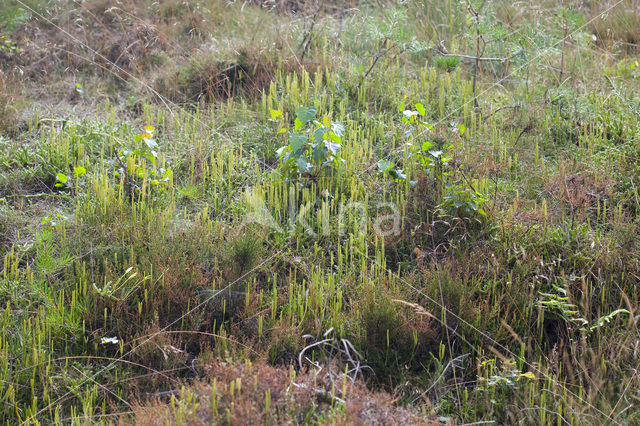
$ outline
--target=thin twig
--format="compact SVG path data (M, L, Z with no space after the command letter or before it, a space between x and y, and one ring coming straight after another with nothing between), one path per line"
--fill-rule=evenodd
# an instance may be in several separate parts
M515 56L519 53L519 51L512 54L506 57L489 57L477 56L462 54L457 54L445 53L441 51L439 47L433 49L441 56L448 57L455 57L477 61L483 61L490 62L488 61L500 62L504 62L509 60Z
M128 169L121 159L117 150L114 150L116 159L123 171L125 179L127 197L129 198L131 197L132 193L133 184L128 172Z
M478 11L474 8L469 0L467 0L468 10L473 14L476 24L476 55L474 59L474 65L473 76L472 89L474 97L474 108L477 112L479 110L479 106L476 89L477 85L477 76L479 69L479 65L480 59L483 55L486 44L482 35L480 31L480 20ZM482 49L479 47L482 41Z
M305 35L299 47L304 47L300 59L303 60L310 45L312 40L314 27L317 21L317 18L320 11L320 7L319 6L312 18L311 26L310 26L309 30Z
M413 403L425 395L429 392L444 378L447 373L452 372L456 368L461 368L464 361L469 355L469 353L466 353L455 358L449 361L442 372L436 380L432 384L432 385L412 400L412 404Z
M522 107L522 105L520 104L515 104L511 105L506 105L498 108L486 116L486 119L488 119L500 111L507 109L518 109Z
M386 49L382 49L383 45L384 47L388 41L389 37L385 37L385 38L381 45L381 49L374 55L374 59L371 65L361 78L360 84L359 86L364 82L375 66L381 57L383 56L391 50L394 46L395 45L392 45Z

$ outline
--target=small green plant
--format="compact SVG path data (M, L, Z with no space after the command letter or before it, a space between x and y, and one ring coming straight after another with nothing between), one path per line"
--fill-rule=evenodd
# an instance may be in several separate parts
M588 334L608 324L617 316L624 314L628 315L631 313L626 309L617 309L606 315L601 316L590 324L588 320L581 316L579 311L576 305L570 303L567 294L567 290L559 285L555 284L552 286L556 293L549 293L539 292L539 297L537 305L546 312L563 320L565 323L573 325L583 332Z
M54 231L51 227L46 227L36 234L35 239L36 254L34 262L38 270L44 276L52 276L62 271L73 261L73 257L65 251L65 249L56 241Z
M459 217L473 217L477 215L484 217L486 214L482 207L486 201L484 197L478 192L463 183L457 183L452 185L447 185L444 200L439 207L441 214Z
M8 36L0 32L0 54L7 56L11 56L17 53L21 53L23 50Z
M92 285L93 289L103 298L109 298L118 301L124 300L136 290L147 277L142 277L134 281L134 278L138 277L138 272L134 270L133 265L125 270L124 274L117 278L116 282L110 281L106 282L106 277L102 287L98 287L95 282Z
M408 125L404 132L404 136L408 138L412 137L416 130L416 125L418 131L422 130L427 131L433 130L433 126L423 120L427 109L420 103L415 104L415 110L405 109L405 102L407 95L400 104L398 109L403 113L402 120L405 125ZM377 162L378 172L392 178L398 181L402 181L406 179L406 175L402 168L397 168L393 161L382 159ZM415 185L415 181L411 181L412 186ZM407 144L412 147L411 143Z
M568 298L566 289L558 285L554 285L553 287L556 293L548 293L540 292L540 297L537 302L537 305L546 312L558 317L568 324L573 324L579 328L583 328L588 324L587 320L581 317L577 308L575 305L570 303Z
M60 172L56 174L56 183L54 187L64 189L69 189L73 191L76 191L78 187L84 185L84 180L83 178L86 174L86 169L82 166L76 166L73 170L73 176L71 177L65 174Z
M277 154L281 161L281 166L280 170L287 180L296 180L300 178L315 180L321 176L332 176L336 173L339 166L343 161L339 155L342 142L341 138L344 132L344 125L333 121L328 117L323 117L322 121L316 120L317 109L312 106L308 108L297 108L294 126L294 131L289 134L288 144L278 149ZM271 110L272 119L276 119L282 114L278 111ZM283 133L280 129L279 133Z
M425 133L430 134L435 128L427 122L422 120L426 113L426 108L422 104L417 103L414 110L408 109L403 111L402 121L408 127L404 136L411 138L408 144L410 155L417 163L434 181L437 187L437 197L439 201L438 211L442 215L458 217L466 217L487 216L482 207L486 201L482 194L474 189L464 175L461 164L455 168L451 166L455 148L453 141L455 137L462 137L467 130L463 123L451 122L448 137L436 136L423 141L420 136ZM380 161L378 165L379 169L398 179L405 179L402 170L395 170L390 162ZM454 176L455 171L459 172Z
M66 218L64 215L58 212L57 212L46 215L41 221L41 225L43 225L49 228L55 228L63 222Z
M433 59L433 63L437 68L442 69L448 72L452 71L457 68L460 63L460 58L451 56L435 56Z
M378 161L377 164L378 170L379 172L396 180L401 181L406 179L406 175L402 169L396 167L394 163L391 161L383 159Z
M449 167L449 163L452 158L451 153L453 149L453 145L441 138L436 137L430 141L425 141L420 144L410 144L411 155L425 171L439 182L444 184L444 179L450 174Z
M425 121L426 108L421 103L415 103L415 110L408 109L402 110L402 120L406 128L404 132L405 137L409 138L407 145L409 149L409 155L417 161L418 165L439 182L443 183L445 178L448 174L445 168L451 159L450 153L453 149L453 144L449 143L443 138L439 137L431 138L431 140L424 140L423 135L428 135L434 130L434 126ZM464 125L459 133L464 134ZM400 106L404 108L404 101Z
M515 362L511 359L504 359L499 368L496 358L491 358L480 362L478 366L480 373L478 376L479 385L477 390L484 391L497 387L507 388L516 386L520 382L525 381L535 380L536 376L531 372L522 373L518 368Z
M640 66L638 60L626 58L616 64L617 72L618 75L624 78L629 78L636 79L640 77Z
M138 144L136 148L132 150L124 148L119 151L117 155L117 160L119 167L116 171L116 176L123 176L128 194L132 195L134 191L145 193L148 188L153 188L159 190L163 190L171 186L173 174L171 168L161 168L158 156L159 146L154 137L155 129L151 126L146 126L141 134L135 136L134 140Z

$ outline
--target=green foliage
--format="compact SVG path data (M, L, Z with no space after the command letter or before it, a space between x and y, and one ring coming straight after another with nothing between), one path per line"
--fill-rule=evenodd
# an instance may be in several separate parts
M42 0L27 0L24 2L28 7L24 7L16 1L8 1L1 5L0 6L0 21L4 30L8 30L10 32L14 31L29 20L30 16L28 8L29 7L38 9L42 7Z
M557 293L540 293L540 298L536 304L552 315L559 315L564 322L579 327L583 327L587 325L588 321L580 316L576 306L570 303L566 294L566 289L557 286L553 286Z
M456 217L475 218L479 216L485 217L486 213L482 207L486 202L482 194L471 188L465 183L457 183L446 187L444 199L439 208L442 214Z
M479 386L477 390L481 392L495 391L496 386L505 389L512 388L521 384L525 384L530 380L535 380L535 375L530 372L523 373L518 369L517 364L513 359L505 359L500 363L495 358L491 358L480 361L478 368L479 372L478 376Z
M73 170L73 175L71 179L65 174L60 172L56 173L56 182L55 187L60 188L65 188L75 190L77 191L78 187L81 187L85 182L83 178L86 174L86 169L82 166L76 166Z
M171 167L161 166L164 162L159 159L159 146L154 137L154 128L148 125L141 134L135 136L134 140L138 145L133 149L122 148L118 151L117 158L117 163L120 167L116 169L115 176L121 176L130 193L134 192L143 194L152 189L157 191L161 191L171 186L173 174Z
M540 292L537 306L544 310L548 315L560 317L564 323L585 333L590 333L595 331L610 323L615 318L623 314L629 315L631 313L626 309L620 308L598 318L590 324L588 320L582 317L577 307L573 304L569 302L566 289L554 284L555 293L548 293Z
M403 170L396 167L392 161L382 159L377 162L378 172L387 175L396 180L402 181L402 180L406 179L406 175Z
M19 47L16 44L9 36L0 32L0 55L11 56L24 51Z
M437 136L430 136L434 130L434 126L423 120L427 110L422 103L417 103L414 110L402 110L402 120L406 127L405 136L409 138L408 146L410 156L416 163L435 183L439 206L438 210L441 215L470 218L485 217L486 213L482 208L486 201L483 195L471 186L462 169L464 165L457 165L455 169L450 165L455 155L455 147L452 141L466 133L466 127L463 123L451 122L449 132L445 137ZM400 169L395 169L393 164L387 160L379 160L378 165L379 171L399 180L407 178ZM404 100L401 105L401 110L404 106Z
M35 243L36 247L35 264L39 272L45 276L49 276L54 275L60 272L70 265L73 259L69 254L64 252L64 247L61 247L59 243L55 241L53 228L45 228L37 234ZM45 223L55 227L56 221L45 221Z
M460 63L460 58L451 56L434 56L433 61L434 65L438 68L449 72L452 71L458 67Z
M416 161L418 165L422 167L424 171L441 184L445 184L445 180L451 173L449 164L452 159L452 154L455 147L441 138L435 138L430 141L428 140L416 145L411 144L412 156Z
M332 177L337 174L339 166L343 161L339 154L342 144L342 136L344 132L344 126L337 122L332 122L330 118L325 116L321 121L316 120L317 108L313 106L308 108L297 108L294 130L289 132L288 144L278 149L277 154L281 162L280 170L285 179L290 180L310 179L315 180L322 176ZM279 111L272 111L272 119L276 119L282 115Z
M625 58L616 64L616 70L618 75L624 78L637 79L640 77L640 68L638 60L627 58Z
M137 280L138 273L132 269L134 268L129 266L122 276L118 277L115 281L107 281L102 287L98 287L94 282L92 285L94 290L103 298L109 298L117 301L121 301L126 299L138 289L142 283L150 277L139 277Z

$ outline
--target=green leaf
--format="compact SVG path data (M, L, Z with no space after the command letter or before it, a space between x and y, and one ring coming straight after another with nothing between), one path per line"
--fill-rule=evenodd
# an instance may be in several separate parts
M433 131L434 127L434 126L426 122L420 122L420 124L427 128L429 131Z
M86 174L86 170L85 168L81 166L78 166L74 168L74 175L76 178L79 177L83 176Z
M171 169L167 169L162 172L162 180L165 182L170 180L173 175L173 173Z
M61 183L62 184L66 184L68 180L68 178L65 174L61 173L57 173L56 176L57 181Z
M601 317L591 326L589 330L592 331L603 326L604 325L610 322L613 318L614 317L619 314L630 314L629 310L623 309L617 309L605 316Z
M335 143L340 144L341 144L342 141L341 138L332 131L331 130L328 134L329 138L335 142Z
M323 160L327 153L327 149L324 144L315 144L312 154L313 159L318 165Z
M153 156L154 151L150 152L143 152L142 155L143 156L153 164L155 164L155 160L154 155Z
M272 121L276 121L277 119L281 118L283 114L281 110L276 110L269 108L269 113Z
M338 137L340 138L343 136L345 129L344 125L338 122L333 122L331 125L331 129L334 134Z
M302 157L298 157L296 160L296 165L300 173L303 173L311 170L309 169L310 164L306 161L306 158Z
M426 108L421 103L417 103L416 105L415 103L415 107L419 115L424 117L426 112Z
M390 170L389 173L393 178L398 180L402 180L406 179L406 175L403 171L402 169L397 169L393 170Z
M465 133L466 128L464 124L456 121L454 121L450 123L451 129L454 132L456 132L462 135Z
M405 99L403 99L398 106L400 112L402 112L404 110L405 104Z
M377 162L377 166L380 173L383 173L390 170L393 166L393 164L391 161L385 160L380 160Z
M326 140L325 145L329 151L330 152L334 155L336 155L339 151L341 147L341 145L340 144L327 141Z
M301 152L307 141L307 135L295 133L290 135L289 139L289 143L294 153L295 154L299 154L297 153Z
M323 141L325 133L327 132L327 129L322 127L319 128L314 131L314 142L317 144L321 143Z
M406 110L404 110L403 113L404 118L409 121L413 121L418 114L418 111Z
M144 141L149 150L153 150L158 149L158 145L154 139L150 138L144 138Z
M312 106L308 108L301 107L296 110L296 114L297 118L302 124L303 125L305 125L311 121L315 118L317 112L317 108L314 106Z
M434 145L434 144L428 141L423 142L423 143L421 148L423 152L429 151Z

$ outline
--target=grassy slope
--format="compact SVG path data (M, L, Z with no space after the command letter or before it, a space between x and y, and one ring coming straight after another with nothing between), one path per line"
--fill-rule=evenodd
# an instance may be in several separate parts
M8 423L121 421L154 424L166 419L180 423L306 422L335 423L474 421L561 423L638 422L638 295L639 131L637 3L624 2L611 10L495 2L478 9L478 25L464 3L444 1L422 5L363 3L343 15L339 7L303 8L296 14L222 1L125 2L117 8L98 0L78 4L31 0L0 5L4 32L22 51L1 51L0 111L0 419ZM293 130L297 108L310 106L346 128L335 175L286 180L276 153ZM481 61L473 96L474 60L445 58L437 53L440 44L453 53L475 54L478 29L484 38L484 57L508 57L508 61ZM381 202L398 206L399 232L381 239L374 226L389 211ZM147 145L138 137L151 124L158 158L124 153ZM412 150L426 142L443 152L444 166L427 153L422 158ZM269 212L277 227L246 222L249 213ZM407 174L403 181L378 171L381 159ZM426 126L404 121L402 110L423 110ZM309 233L294 218L302 216L316 234ZM274 121L270 109L283 112Z

